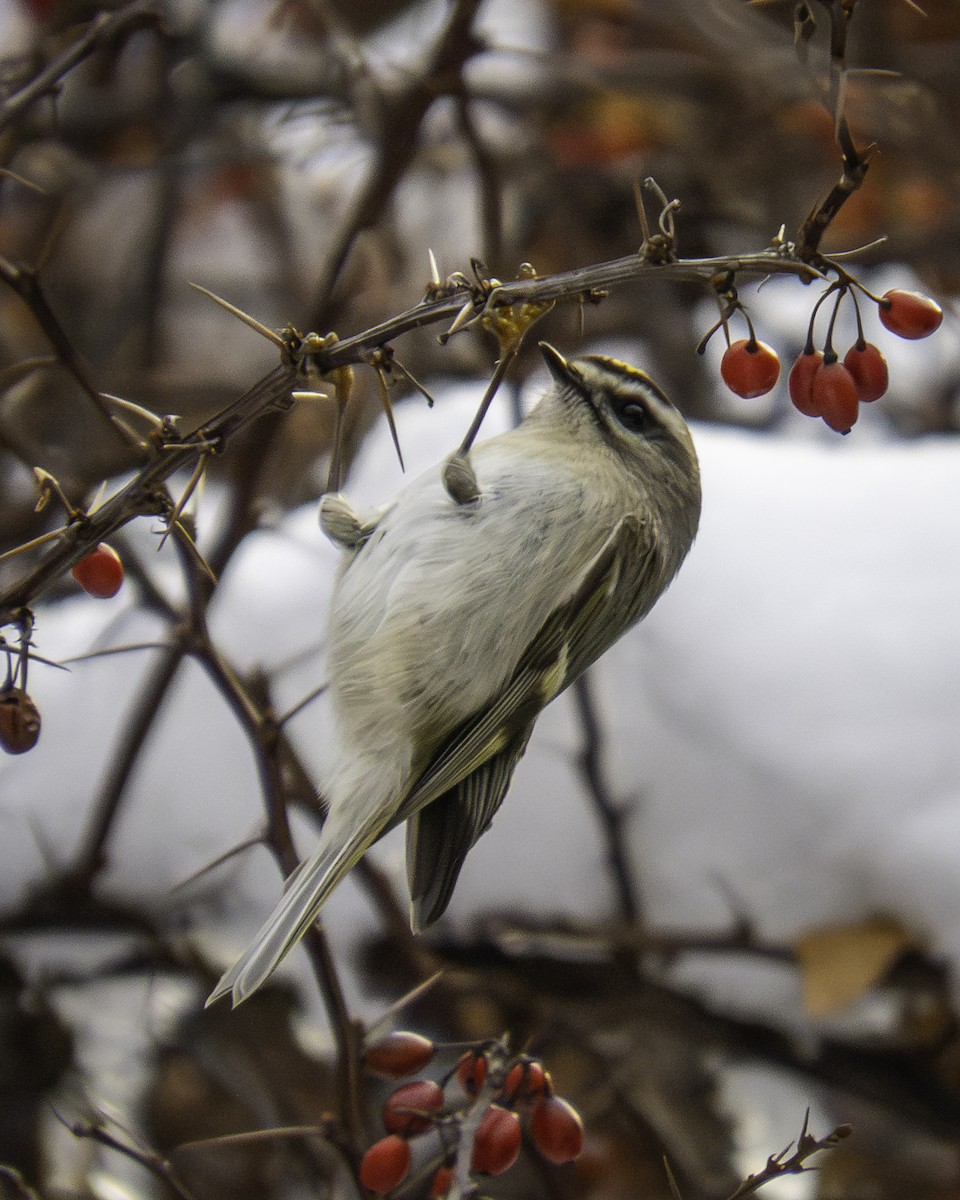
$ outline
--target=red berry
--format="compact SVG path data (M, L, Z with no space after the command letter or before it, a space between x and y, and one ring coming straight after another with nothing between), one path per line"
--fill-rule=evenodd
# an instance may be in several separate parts
M74 565L71 572L76 581L88 594L97 598L110 598L117 594L123 582L124 572L122 563L116 552L107 543L100 543L95 549Z
M0 746L10 754L21 754L30 750L36 745L40 735L41 725L40 712L30 697L23 689L11 686L0 690Z
M390 1135L379 1140L366 1151L360 1164L359 1177L363 1186L379 1194L387 1194L406 1178L410 1168L412 1155L410 1146L404 1138L394 1135Z
M455 1174L454 1168L449 1166L441 1166L436 1171L433 1177L430 1193L432 1200L440 1200L447 1195L452 1185Z
M433 1124L430 1117L422 1114L438 1110L442 1107L444 1099L443 1091L436 1082L429 1080L419 1080L401 1086L393 1091L385 1103L382 1114L383 1125L388 1132L412 1135L425 1131Z
M940 327L943 317L942 309L934 300L920 293L894 289L886 292L879 303L879 314L882 324L896 335L906 339L914 340L928 337Z
M532 1059L524 1059L514 1065L508 1073L503 1088L503 1096L509 1104L518 1099L539 1096L550 1090L550 1077L539 1061Z
M721 359L720 370L723 380L734 393L745 398L755 398L768 392L775 386L780 374L780 361L775 351L769 346L754 339L741 339L728 346Z
M849 349L844 359L844 365L853 377L860 402L871 402L881 397L887 391L889 378L886 360L882 352L874 344L858 342Z
M428 1039L417 1033L406 1031L392 1031L369 1045L364 1053L364 1064L370 1072L385 1078L403 1078L419 1070L430 1062L435 1052L434 1044Z
M814 376L823 362L823 354L819 351L802 352L795 361L788 376L788 388L792 403L804 416L817 417L821 415L819 409L814 405L811 390Z
M531 1120L531 1131L534 1142L539 1152L550 1161L557 1164L573 1161L581 1154L584 1144L584 1134L583 1125L578 1113L568 1102L557 1096L551 1096L540 1100L534 1109Z
M472 1051L468 1051L460 1058L457 1069L457 1078L466 1095L477 1096L486 1079L488 1071L487 1059L483 1054Z
M493 1103L484 1115L475 1135L470 1170L489 1175L499 1175L509 1169L517 1159L521 1142L521 1128L518 1114Z
M850 371L837 360L820 366L813 379L811 390L812 401L827 425L838 432L848 432L856 422L859 410L859 404L856 384Z

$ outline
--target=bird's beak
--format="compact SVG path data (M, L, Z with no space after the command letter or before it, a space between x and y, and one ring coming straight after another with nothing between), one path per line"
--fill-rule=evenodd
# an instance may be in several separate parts
M545 341L540 341L538 344L547 366L556 381L563 387L574 387L581 391L583 384L582 378L579 373L555 348Z

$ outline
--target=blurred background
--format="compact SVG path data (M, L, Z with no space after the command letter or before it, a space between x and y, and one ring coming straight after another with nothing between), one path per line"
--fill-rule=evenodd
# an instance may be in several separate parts
M650 620L545 716L501 815L471 857L447 921L420 942L406 928L401 836L377 850L330 904L325 987L301 954L275 986L237 1011L203 1010L204 995L280 893L284 854L309 848L320 816L329 723L323 700L323 612L337 558L315 526L335 429L332 401L268 413L213 457L184 517L220 584L146 517L115 538L128 578L116 600L91 599L66 575L35 605L34 652L29 684L44 724L36 750L0 761L0 1163L0 1187L17 1196L230 1195L357 1194L357 1158L378 1135L384 1086L347 1069L359 1030L438 969L442 980L389 1022L469 1045L503 1035L541 1058L586 1122L587 1150L576 1166L552 1167L526 1143L516 1168L481 1183L484 1195L604 1198L671 1195L665 1156L685 1198L725 1196L800 1133L807 1107L817 1136L849 1120L855 1136L816 1160L820 1170L765 1185L793 1195L954 1197L960 1184L960 1052L956 1024L960 936L960 658L957 476L960 376L955 297L960 287L960 8L950 0L744 3L739 0L175 0L114 5L0 0L0 554L60 526L62 504L37 510L36 466L52 473L70 504L86 505L137 470L142 452L112 430L92 396L109 392L191 429L213 417L277 364L277 348L188 286L205 286L270 327L352 336L417 304L438 268L512 279L526 260L544 275L632 254L642 242L634 185L650 176L679 204L676 252L683 258L747 254L794 233L841 176L834 96L860 150L877 144L865 181L826 229L824 254L867 248L849 267L875 292L908 287L936 297L947 317L934 339L900 343L863 306L868 335L890 360L890 390L844 439L790 407L785 381L821 289L793 278L737 283L760 336L782 355L783 377L770 395L742 401L719 381L720 334L696 353L718 310L706 286L650 277L617 287L599 304L560 303L536 329L565 353L598 350L643 363L695 424L706 486L703 533L679 581ZM398 337L391 395L408 473L435 463L459 442L496 359L497 344L480 330L440 343L433 325ZM359 367L345 416L346 490L360 502L383 503L402 483L376 372ZM547 382L531 336L484 429L506 428ZM240 1131L326 1122L328 1136L186 1147ZM12 587L43 550L0 558L0 588ZM428 1196L435 1163L423 1159L397 1194ZM830 18L847 11L845 61L830 57ZM447 1050L429 1070L440 1080L460 1051ZM334 979L351 1020L330 1016ZM837 347L856 335L845 310ZM13 670L18 630L3 643Z

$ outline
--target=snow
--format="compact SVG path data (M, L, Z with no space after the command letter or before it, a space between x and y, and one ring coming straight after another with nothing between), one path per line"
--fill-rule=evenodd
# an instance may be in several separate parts
M859 445L855 436L821 443L702 426L695 431L704 480L704 521L691 557L654 613L595 668L595 691L603 715L607 773L617 795L633 801L626 839L649 919L658 927L720 930L745 917L762 937L787 941L815 926L882 912L898 917L960 968L960 595L960 511L954 502L960 447L945 437ZM162 906L168 888L257 828L261 813L252 757L242 732L198 667L189 666L168 700L112 842L106 889L127 899L147 894ZM567 694L543 715L505 806L467 863L450 912L457 923L498 911L599 921L613 913L594 813L583 796L573 757L580 738ZM151 650L76 664L68 674L35 667L30 684L45 718L38 750L0 764L5 857L0 896L5 906L42 873L45 852L64 862L79 836L121 721L157 653ZM215 640L239 667L279 665L275 687L281 710L322 682L323 609L336 555L319 534L312 505L250 538L222 580L212 620ZM80 598L39 614L38 648L52 656L157 637L154 620ZM397 412L409 471L438 460L460 436L476 401L476 387L440 385L437 409L411 401ZM379 503L402 481L389 438L381 427L370 439L347 490L359 505ZM325 760L326 719L319 699L290 723L302 753L318 772ZM262 911L277 889L259 881L242 903ZM488 418L487 433L509 421L505 404ZM399 869L399 846L394 840L385 857Z

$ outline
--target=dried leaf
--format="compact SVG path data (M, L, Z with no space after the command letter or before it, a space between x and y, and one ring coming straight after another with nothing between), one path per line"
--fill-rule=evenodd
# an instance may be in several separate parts
M818 928L803 936L795 945L794 949L802 975L805 1010L812 1017L824 1017L835 1013L858 1000L883 979L889 969L902 955L918 946L917 939L895 920L879 917L856 923Z

